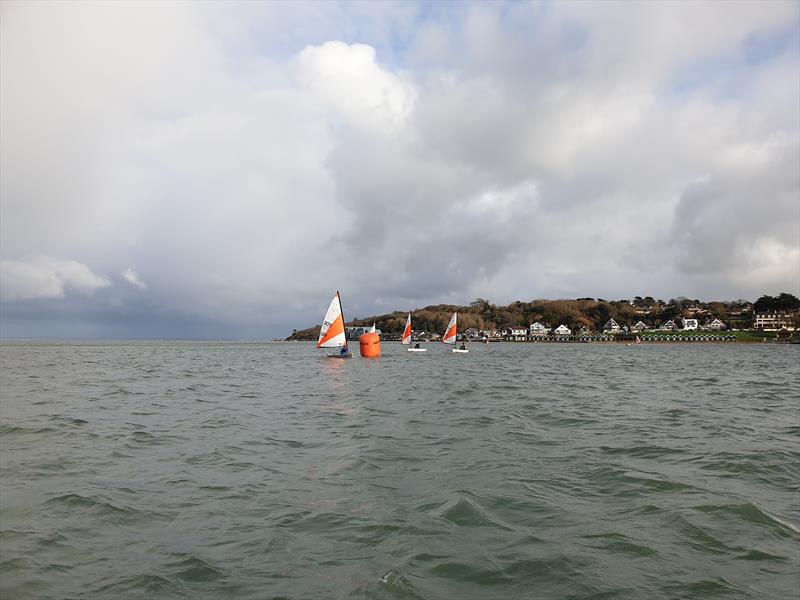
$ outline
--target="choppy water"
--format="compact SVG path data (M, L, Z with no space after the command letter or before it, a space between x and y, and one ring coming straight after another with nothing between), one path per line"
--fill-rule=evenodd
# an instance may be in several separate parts
M477 345L469 355L453 355L439 344L425 354L406 353L399 345L384 343L382 359L325 360L308 344L120 343L13 343L0 346L0 598L409 598L794 598L800 585L800 347L728 345Z

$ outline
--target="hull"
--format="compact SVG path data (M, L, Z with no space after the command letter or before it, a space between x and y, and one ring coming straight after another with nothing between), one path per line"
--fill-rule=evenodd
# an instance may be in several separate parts
M454 353L467 353L470 351L467 349L462 349L455 348L451 351Z
M406 350L408 351L406 352L425 352L428 350L424 348L410 348Z

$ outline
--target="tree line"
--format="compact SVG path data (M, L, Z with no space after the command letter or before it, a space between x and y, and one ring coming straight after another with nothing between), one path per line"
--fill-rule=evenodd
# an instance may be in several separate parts
M528 326L536 320L554 328L562 323L574 331L584 328L599 331L611 317L621 326L632 325L641 320L649 327L655 327L663 322L689 315L688 309L702 308L708 318L725 318L729 313L751 308L747 300L702 302L698 300L679 297L666 301L648 296L644 297L637 296L632 300L607 300L600 298L581 298L573 300L533 300L529 302L517 301L505 306L496 305L485 299L478 298L466 306L444 304L429 306L412 312L414 331L443 332L453 312L458 311L460 332L470 328L481 330L501 329L511 326ZM390 313L349 321L347 326L369 326L373 324L383 332L395 334L402 332L407 316L406 312L397 311ZM800 300L791 294L782 293L775 297L763 296L755 303L756 311L759 306L769 307L762 310L776 310L800 308ZM289 339L317 339L319 326L293 332ZM648 314L641 314L646 309Z

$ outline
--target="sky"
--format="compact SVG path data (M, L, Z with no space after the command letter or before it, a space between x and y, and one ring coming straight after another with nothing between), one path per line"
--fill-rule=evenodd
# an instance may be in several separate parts
M800 2L318 2L5 2L0 3L0 336L4 338L137 338L270 339L320 322L334 291L340 290L348 319L441 303L466 304L480 296L498 304L544 298L655 296L727 300L800 292Z

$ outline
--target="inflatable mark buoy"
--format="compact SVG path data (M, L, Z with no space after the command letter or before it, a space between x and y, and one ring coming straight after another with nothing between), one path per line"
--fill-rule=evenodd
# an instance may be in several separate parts
M380 339L379 334L370 332L364 334L359 337L360 351L361 356L370 358L375 357L380 357L381 354L380 349Z

